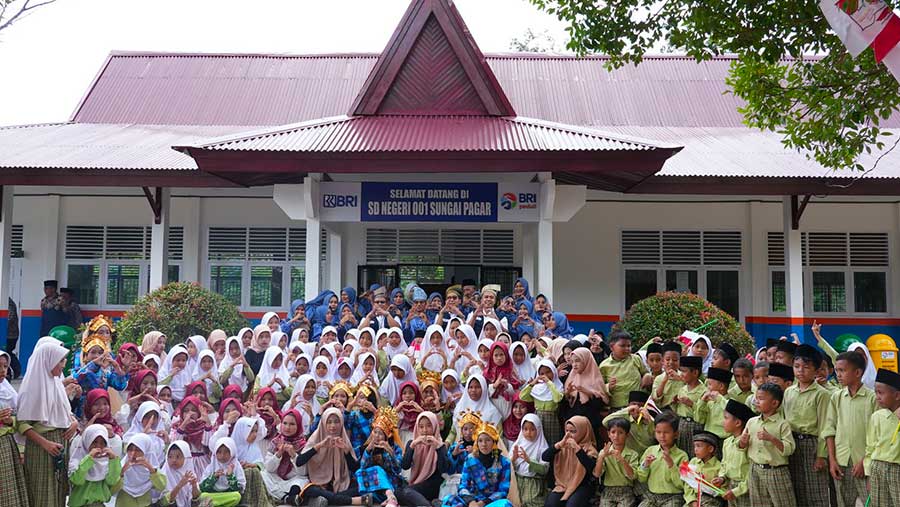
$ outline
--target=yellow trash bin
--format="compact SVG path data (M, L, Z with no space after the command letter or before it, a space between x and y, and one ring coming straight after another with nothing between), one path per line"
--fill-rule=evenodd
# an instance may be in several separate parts
M875 367L890 370L896 372L898 371L898 349L894 340L889 336L885 334L876 334L869 337L866 344L872 356Z

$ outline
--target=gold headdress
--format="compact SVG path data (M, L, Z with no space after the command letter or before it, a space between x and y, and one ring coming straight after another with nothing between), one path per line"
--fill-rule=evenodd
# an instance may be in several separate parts
M441 377L440 373L425 369L421 369L417 374L420 387L423 392L428 385L432 386L438 394L440 392L441 382Z
M477 440L477 436L483 433L491 437L495 444L494 449L501 438L499 432L495 426L487 422L482 421L480 425L476 428L475 435Z
M480 412L476 411L465 410L461 414L458 423L460 433L465 425L470 423L474 425L476 430L481 426L482 422L481 416Z
M112 335L115 331L112 320L101 314L92 319L88 324L82 339L82 354L87 354L94 346L100 346L104 352L109 352L111 343ZM110 332L108 336L100 335L99 330L104 326L108 328Z
M354 394L354 390L352 386L346 381L341 380L334 383L329 391L329 397L333 396L336 391L343 390L351 398Z
M373 429L380 429L386 435L388 439L393 439L393 442L399 445L400 439L398 430L399 420L399 416L395 410L391 407L380 407L377 411L372 424Z

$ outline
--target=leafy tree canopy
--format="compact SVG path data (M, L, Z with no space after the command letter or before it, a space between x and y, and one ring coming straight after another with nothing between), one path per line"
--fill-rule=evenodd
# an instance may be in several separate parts
M831 30L815 0L782 1L708 0L701 2L686 0L529 0L535 5L566 23L570 37L569 48L580 54L609 54L612 69L631 63L638 64L647 53L666 47L682 52L699 61L727 53L738 56L731 66L728 82L734 93L747 104L740 110L748 126L780 133L787 147L803 151L827 168L867 170L857 161L860 154L895 145L896 141L886 142L886 135L879 126L900 104L897 82L882 64L876 63L870 49L853 60Z

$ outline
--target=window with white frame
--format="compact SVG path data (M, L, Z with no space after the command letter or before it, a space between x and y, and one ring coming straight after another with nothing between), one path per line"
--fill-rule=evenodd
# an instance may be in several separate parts
M80 304L87 307L98 306L109 307L130 306L147 291L149 284L149 265L151 246L151 226L84 226L72 225L66 227L65 248L65 285L73 290ZM181 262L183 258L183 227L169 227L169 281L177 281L180 277Z
M304 299L305 280L306 228L264 227L210 227L208 231L207 258L208 287L242 308L276 308L286 306L293 299ZM326 248L326 231L320 239L323 256Z
M638 301L662 291L677 291L698 294L738 319L740 312L740 281L742 262L742 233L738 231L635 231L621 231L621 258L623 267L624 295L624 311Z
M817 314L872 314L887 313L889 307L888 292L890 260L889 234L884 233L810 232L802 232L801 237L801 253L803 268L803 287L806 312ZM776 313L786 312L784 258L784 237L782 232L769 232L767 236L770 280L771 310Z

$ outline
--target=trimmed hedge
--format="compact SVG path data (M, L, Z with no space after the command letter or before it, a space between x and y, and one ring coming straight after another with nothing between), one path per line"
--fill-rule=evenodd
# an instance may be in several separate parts
M737 320L703 298L693 294L677 292L663 292L637 302L627 311L624 320L615 325L613 329L623 329L633 335L635 350L654 337L659 336L666 340L680 335L683 331L695 329L713 320L718 321L699 331L710 338L714 346L724 341L731 343L742 355L755 353L755 342Z
M193 283L185 282L174 282L166 285L141 297L117 324L117 348L121 343L130 342L139 344L146 333L155 330L162 332L167 336L169 344L178 343L193 335L207 336L213 329L223 329L230 335L237 333L239 329L248 325L248 321L239 311L237 307L222 296Z

